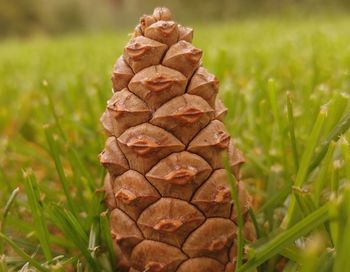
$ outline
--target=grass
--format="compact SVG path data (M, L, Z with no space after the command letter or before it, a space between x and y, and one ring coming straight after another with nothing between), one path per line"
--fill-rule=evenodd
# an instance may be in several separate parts
M284 271L343 271L349 266L350 234L350 169L349 133L350 119L349 101L350 87L350 19L344 16L330 18L318 17L312 19L281 18L259 19L197 27L194 43L204 50L204 64L221 79L221 95L229 109L226 122L239 147L244 151L247 161L243 169L244 180L254 197L254 211L249 211L258 230L259 240L253 244L244 244L241 238L240 245L246 248L248 260L237 264L237 271L275 271L276 267L284 267ZM104 172L97 159L97 154L102 150L104 139L99 118L111 93L110 73L112 65L128 39L125 33L105 33L92 35L84 34L53 39L13 40L0 43L0 208L0 271L97 271L114 271L115 263L103 196L97 189L102 187Z

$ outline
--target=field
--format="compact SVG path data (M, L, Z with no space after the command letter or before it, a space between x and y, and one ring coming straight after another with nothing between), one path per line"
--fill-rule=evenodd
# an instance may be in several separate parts
M249 214L255 220L259 240L254 244L245 246L249 260L237 269L241 272L256 268L260 271L301 271L345 271L350 265L348 254L350 247L350 136L347 131L350 126L350 19L343 16L304 18L260 18L222 24L196 25L194 44L204 50L204 65L221 80L220 94L229 110L226 122L237 144L246 156L247 162L243 169L244 180L254 197L254 209ZM105 140L99 119L111 94L110 72L115 61L129 37L124 33L81 34L51 39L40 37L29 40L10 40L0 43L0 271L73 271L73 267L78 271L112 271L114 265L107 218L102 200L104 194L100 191L105 173L97 159Z

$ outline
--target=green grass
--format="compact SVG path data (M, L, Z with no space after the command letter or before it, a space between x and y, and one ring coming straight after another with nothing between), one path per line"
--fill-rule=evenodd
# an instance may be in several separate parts
M244 180L254 197L254 209L250 214L256 223L260 240L253 244L239 243L248 251L248 262L237 263L238 271L274 271L275 267L285 263L285 271L343 271L350 266L348 255L350 248L350 136L348 130L350 123L350 19L343 16L329 18L319 17L312 19L258 19L207 26L200 25L196 28L194 43L204 50L204 64L221 79L221 95L229 109L226 122L239 147L244 151L247 161L243 169ZM104 172L97 159L97 154L102 150L105 137L98 121L111 94L110 71L115 59L119 56L128 38L126 33L105 33L91 35L87 34L53 39L13 40L0 43L0 271L26 271L30 268L39 271L68 271L74 267L78 271L112 271L115 266L112 242L108 233L108 219L102 202L103 196L97 189L102 187Z

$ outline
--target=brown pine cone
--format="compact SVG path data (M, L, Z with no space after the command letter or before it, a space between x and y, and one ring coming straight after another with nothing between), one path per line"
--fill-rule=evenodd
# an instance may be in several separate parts
M101 121L109 137L100 158L101 163L109 170L105 181L106 203L110 211L110 224L120 271L139 272L216 272L233 271L236 253L236 210L232 203L231 196L223 163L223 155L227 154L237 181L239 177L239 167L244 161L242 154L236 149L222 121L227 110L221 101L216 98L219 88L219 83L215 76L201 65L202 51L192 44L193 31L172 21L170 11L166 8L156 8L153 14L141 17L140 23L135 29L134 36L125 47L123 55L116 61L112 78L114 94L107 104L107 108L102 117ZM247 214L251 199L241 183L237 183L241 207L245 222L244 234L247 240L254 240L256 235Z

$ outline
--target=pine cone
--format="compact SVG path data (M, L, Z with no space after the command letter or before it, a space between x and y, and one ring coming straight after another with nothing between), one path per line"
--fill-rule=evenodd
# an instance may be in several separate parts
M105 181L106 203L110 211L110 224L120 271L138 272L186 272L205 271L210 272L233 271L236 251L236 211L232 203L226 174L223 163L223 155L227 153L237 180L239 179L239 167L244 160L242 155L235 147L222 121L227 110L221 101L216 98L220 84L215 76L201 65L202 51L191 44L193 31L172 21L170 11L166 8L156 8L152 16L144 15L135 29L133 37L125 47L123 56L118 59L115 65L112 78L114 94L107 104L107 108L102 117L101 121L109 137L100 158L101 163L109 170ZM238 184L241 205L245 221L245 235L247 240L255 240L255 233L247 214L251 199L240 183Z

